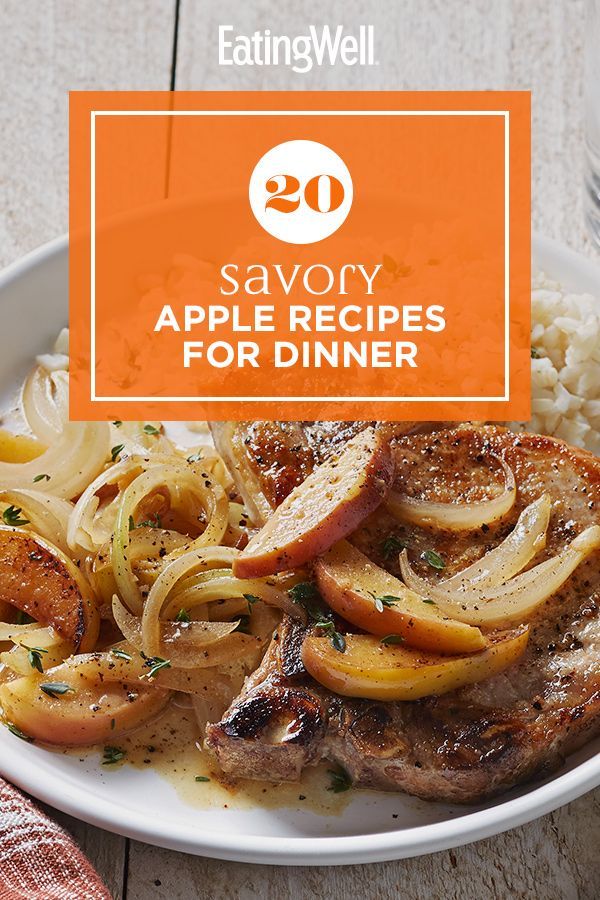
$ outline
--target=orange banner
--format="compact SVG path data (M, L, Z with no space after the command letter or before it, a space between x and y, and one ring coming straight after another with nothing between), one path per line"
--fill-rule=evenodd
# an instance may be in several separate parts
M79 419L487 419L528 419L530 398L530 97L526 92L313 93L77 93L71 93L71 415Z

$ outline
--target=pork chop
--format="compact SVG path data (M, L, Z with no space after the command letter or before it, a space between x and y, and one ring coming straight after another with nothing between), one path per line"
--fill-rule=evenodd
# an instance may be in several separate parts
M446 695L412 702L381 702L340 697L320 686L303 669L300 652L306 629L288 618L279 627L264 661L219 723L207 727L207 743L226 772L264 780L298 780L303 768L324 759L343 765L356 785L385 790L402 790L423 798L454 802L478 802L559 765L567 754L600 731L600 571L598 553L589 557L534 616L527 651L518 663L496 676ZM397 554L386 553L392 534L407 548L415 570L433 581L440 576L421 559L422 551L433 548L447 563L441 577L451 576L506 538L524 507L545 492L551 496L552 508L546 549L537 555L532 565L558 552L585 528L600 521L600 460L552 438L530 434L515 434L497 427L461 426L408 435L390 434L396 462L396 488L413 496L446 501L482 498L503 477L493 455L503 457L516 474L517 498L511 513L499 523L465 534L399 523L381 506L350 539L362 552L397 576L399 572ZM297 423L309 447L308 430ZM321 430L321 455L328 450Z

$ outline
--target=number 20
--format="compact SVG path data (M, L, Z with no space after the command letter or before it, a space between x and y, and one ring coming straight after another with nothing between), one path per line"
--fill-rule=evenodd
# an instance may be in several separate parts
M283 213L292 213L298 209L302 201L314 212L323 213L333 212L340 207L344 199L344 188L342 184L335 176L327 175L316 175L308 181L302 190L298 179L294 176L282 174L270 177L265 184L266 191L271 195L265 205L265 209L271 208Z

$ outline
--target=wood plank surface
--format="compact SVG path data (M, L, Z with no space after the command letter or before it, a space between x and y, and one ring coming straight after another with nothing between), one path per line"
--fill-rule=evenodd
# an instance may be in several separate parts
M188 900L194 898L228 900L288 900L339 900L346 897L361 900L485 900L492 898L499 900L595 900L600 893L600 856L598 852L598 823L600 819L600 793L595 792L538 821L496 837L461 848L415 859L361 866L329 867L298 867L256 866L190 857L131 842L128 900Z
M583 0L303 0L181 0L177 89L469 89L514 88L533 89L533 227L593 256L594 252L584 232L581 210ZM8 263L36 245L67 230L67 89L81 88L167 88L170 82L175 0L1 0L0 31L4 39L0 55L2 150L0 157L0 266ZM600 895L600 790L536 822L464 848L412 860L365 866L308 869L245 865L190 857L132 842L129 851L124 840L56 813L56 817L71 830L116 896L137 900L205 898L384 898L539 898L594 898ZM233 24L247 34L260 27L291 34L324 23L375 24L380 67L370 70L316 70L303 78L281 69L218 69L216 45L217 24Z
M0 267L43 242L65 232L68 226L68 91L80 89L168 89L170 81L175 0L29 0L3 0L0 4L0 34L3 40L0 55L0 119L2 125L0 161L0 195L2 202L0 221Z
M542 234L562 240L574 248L596 253L585 234L582 215L583 98L582 91L584 0L375 0L284 0L241 3L237 0L182 0L176 87L180 89L282 89L305 90L328 89L440 89L515 89L532 90L533 158L533 227ZM218 24L233 24L244 35L269 26L273 34L303 34L310 23L317 25L342 23L349 27L371 22L376 28L376 50L380 65L372 68L315 68L305 75L296 75L283 67L219 67L216 43Z

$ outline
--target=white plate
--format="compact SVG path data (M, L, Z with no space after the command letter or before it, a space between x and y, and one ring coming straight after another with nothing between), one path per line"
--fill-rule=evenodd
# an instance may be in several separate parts
M344 864L381 861L433 852L481 839L527 822L568 802L600 784L600 741L594 741L569 758L565 766L550 778L520 788L489 804L468 808L421 802L407 796L356 792L341 816L325 817L304 809L210 809L203 811L183 803L172 786L149 769L122 768L107 773L94 758L81 762L75 757L51 753L18 740L5 729L0 729L0 770L3 775L34 796L89 823L140 840L181 851L239 861L272 864ZM45 351L66 319L68 273L66 243L62 238L35 251L0 274L0 302L3 342L0 357L0 382L6 389L18 383L36 353ZM600 297L600 269L594 263L544 238L534 241L534 264L577 292L590 291Z

